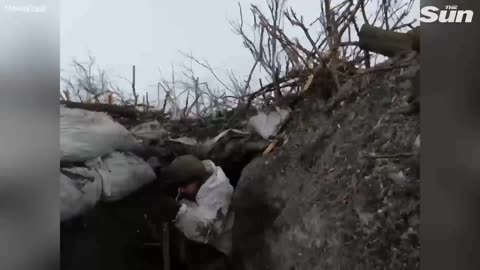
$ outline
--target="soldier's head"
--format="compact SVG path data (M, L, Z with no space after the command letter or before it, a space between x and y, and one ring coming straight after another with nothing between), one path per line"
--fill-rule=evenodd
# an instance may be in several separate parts
M210 175L202 161L192 155L184 155L178 157L169 164L164 170L162 175L166 178L167 183L177 188L178 192L182 194L186 198L194 200L197 193L202 184L207 180Z

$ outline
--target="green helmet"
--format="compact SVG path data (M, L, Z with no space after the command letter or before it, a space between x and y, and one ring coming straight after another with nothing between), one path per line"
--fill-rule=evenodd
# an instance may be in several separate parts
M192 155L184 155L176 158L162 171L162 176L167 184L171 185L180 186L186 185L196 181L204 182L207 179L209 175L202 161Z

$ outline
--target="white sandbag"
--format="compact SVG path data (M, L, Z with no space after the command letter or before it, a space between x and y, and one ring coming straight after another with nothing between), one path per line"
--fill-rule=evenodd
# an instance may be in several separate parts
M88 111L80 109L71 109L60 106L60 138L61 160L66 161L86 161L112 152L116 150L121 151L132 151L139 147L139 144L126 128L114 121L111 117L104 113Z
M142 139L163 139L167 138L169 132L165 129L163 127L159 122L155 120L156 121L152 121L140 124L131 129L131 133L136 137Z
M80 167L73 167L75 168L62 169L60 175L60 210L61 222L70 219L83 213L89 209L93 208L100 199L102 194L102 180L100 174L94 170Z
M97 169L102 177L103 181L102 201L117 201L127 196L140 188L144 185L153 181L156 179L156 174L150 165L142 159L130 153L126 153L114 152L104 157L93 160L86 163L88 167Z
M258 134L264 139L268 139L272 136L276 135L281 127L288 117L291 111L283 109L278 109L274 111L267 114L263 112L261 112L255 116L251 117L247 123L247 127Z

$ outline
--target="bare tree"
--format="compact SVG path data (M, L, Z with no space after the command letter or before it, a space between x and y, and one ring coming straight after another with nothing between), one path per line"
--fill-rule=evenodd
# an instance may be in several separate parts
M227 70L223 75L206 60L197 58L191 54L181 53L190 62L178 71L172 66L170 75L164 77L161 71L157 85L157 109L169 114L174 119L190 117L203 117L236 107L262 106L286 95L297 94L308 84L326 74L331 78L337 91L346 78L346 67L351 65L360 68L367 68L379 58L376 54L360 49L358 38L362 24L366 24L397 31L412 28L416 21L405 22L415 0L400 1L396 0L321 0L319 15L313 22L306 22L304 18L287 5L287 0L267 0L266 9L251 4L249 10L253 18L249 25L245 20L242 5L239 4L239 22L230 22L234 32L241 37L244 46L249 51L253 61L248 74L243 78ZM138 104L139 95L136 84L135 66L132 66L132 79L121 78L130 83L131 91L123 91L109 81L105 71L96 67L95 58L90 55L88 63L73 62L75 73L67 78L62 77L64 84L61 99L70 99L73 95L83 102L90 98L98 101L98 97L105 93L118 97L121 104L151 107L148 93L143 98L143 104ZM205 69L213 77L214 82L204 80L195 74L194 66ZM285 25L298 30L299 38L286 34Z
M126 93L118 86L112 84L114 83L110 82L110 90L112 94L118 98L120 104L123 105L132 105L134 102L134 100L128 96L127 97Z
M139 96L136 90L136 70L135 65L132 65L132 78L131 80L124 77L119 77L129 83L130 87L131 85L131 90L133 97L133 105L136 106L138 105L138 98ZM144 101L143 103L145 103Z
M177 83L175 79L175 70L172 65L171 76L171 80L166 79L160 69L160 79L157 85L158 89L162 89L164 92L164 100L161 112L165 114L169 113L172 118L176 119L181 117L181 112L179 104L177 100L178 99L176 91L177 86L176 85Z
M170 114L172 118L182 118L193 117L202 118L214 114L219 111L231 109L236 105L236 99L231 98L227 98L227 93L234 95L238 98L244 93L245 85L231 71L228 75L229 81L223 81L211 65L205 60L200 61L190 54L182 53L189 62L189 65L184 65L179 78L178 79L172 66L172 73L171 80L167 80L165 76L160 72L161 77L157 85L158 96L160 96L159 91L163 89L164 97L162 111ZM217 83L218 87L212 89L207 81L203 81L194 73L194 65L197 65L207 70L213 77Z
M107 92L110 82L105 70L100 68L96 63L96 58L91 55L89 55L87 62L81 62L75 59L72 60L72 65L75 72L67 77L62 77L62 81L64 84L64 89L78 98L80 102L94 100L99 103L99 97Z
M277 96L282 96L283 91L292 92L297 92L299 83L290 79L296 78L304 81L307 76L315 76L320 70L329 72L338 90L341 86L340 71L345 69L346 64L369 67L372 56L376 60L377 56L360 49L358 39L361 24L379 25L383 28L397 30L407 27L411 27L415 21L406 23L403 22L413 6L414 0L403 1L391 0L321 0L321 8L319 17L309 24L305 22L302 16L297 14L292 8L288 8L285 0L267 0L267 12L262 11L258 6L251 5L250 10L253 16L252 33L247 33L242 7L239 3L239 11L240 17L238 23L231 23L235 32L242 38L244 46L248 49L254 60L253 70L257 69L257 62L267 74L267 84L261 85L260 89L248 94L249 99L260 97L267 100L272 92ZM288 36L285 32L283 25L284 20L300 30L307 42L301 42L296 38ZM321 29L317 34L309 29L313 27L318 29L316 22ZM373 10L369 15L367 10Z

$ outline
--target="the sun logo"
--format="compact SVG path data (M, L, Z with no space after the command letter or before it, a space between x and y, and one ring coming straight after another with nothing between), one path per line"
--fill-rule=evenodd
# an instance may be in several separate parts
M461 10L455 5L447 5L444 9L440 9L434 6L426 6L422 8L420 12L421 16L420 18L420 22L425 23L431 23L435 22L446 23L471 23L473 19L474 12L471 10Z

